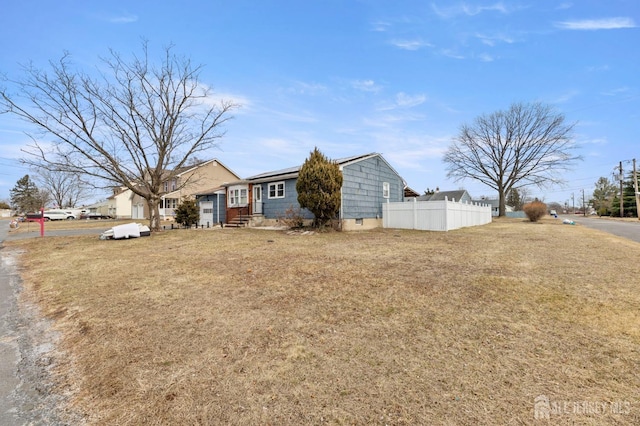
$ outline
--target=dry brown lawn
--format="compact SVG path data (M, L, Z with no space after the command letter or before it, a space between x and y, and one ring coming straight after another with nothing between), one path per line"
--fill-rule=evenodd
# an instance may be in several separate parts
M90 424L255 424L284 425L315 424L548 424L534 418L534 399L541 394L549 398L551 424L640 424L640 339L639 244L593 230L546 221L536 224L506 219L489 225L444 233L385 230L357 233L318 233L311 235L289 235L284 232L244 229L170 231L135 240L101 241L93 237L45 238L11 242L10 246L27 250L22 259L25 300L36 301L63 335L54 359L58 390L71 395L68 410L80 414Z

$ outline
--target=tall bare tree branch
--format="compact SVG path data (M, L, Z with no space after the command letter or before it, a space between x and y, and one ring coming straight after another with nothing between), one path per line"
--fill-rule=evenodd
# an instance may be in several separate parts
M189 59L174 55L172 46L165 48L161 62L157 66L149 58L148 44L143 42L142 55L126 61L119 53L111 51L109 57L101 59L105 70L94 77L74 67L67 52L58 62L50 62L50 71L39 70L32 65L25 67L24 78L11 82L17 89L17 93L10 93L5 89L0 90L0 107L29 123L39 133L31 137L32 143L22 150L28 155L22 161L28 165L54 172L63 172L82 176L83 180L99 182L105 186L124 186L147 201L151 213L150 227L155 230L159 229L159 204L162 194L162 183L175 177L194 156L215 146L224 135L223 126L231 117L230 112L239 105L224 100L211 104L209 88L199 82L200 66L194 66Z
M447 176L456 180L471 179L479 181L497 191L499 195L499 216L505 216L505 196L513 187L521 188L532 185L542 187L553 184L561 183L561 172L570 169L581 157L573 154L576 147L572 138L572 132L575 124L566 124L564 115L555 113L551 107L540 103L515 103L506 111L498 111L491 114L477 117L472 125L463 124L444 156L444 161L447 165Z

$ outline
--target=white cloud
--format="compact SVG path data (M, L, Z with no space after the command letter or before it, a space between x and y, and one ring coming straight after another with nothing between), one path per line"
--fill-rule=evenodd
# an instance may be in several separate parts
M425 94L420 94L411 96L403 92L399 92L396 96L396 103L399 107L410 108L421 104L425 102L427 98Z
M555 8L558 10L563 10L570 9L572 6L573 8L573 3L567 2L563 2L565 3L562 3Z
M425 47L432 47L433 45L429 43L419 39L411 40L404 40L396 39L389 42L396 47L405 50L409 50L413 51L418 50Z
M555 104L560 103L565 103L569 101L575 97L580 94L580 92L576 90L570 90L560 95L554 99L549 102Z
M602 92L603 95L608 96L617 96L623 94L627 94L631 91L629 87L620 87L604 92Z
M395 166L402 170L414 170L431 169L435 167L434 161L440 168L441 158L446 151L450 142L450 137L434 137L418 133L411 133L407 134L395 132L382 132L372 134L372 138L376 141L376 150L381 153Z
M479 33L475 36L484 44L492 47L499 43L505 43L510 44L515 43L516 40L512 37L500 34L491 35L481 34Z
M636 25L633 19L625 17L616 17L612 18L608 18L588 20L578 20L558 22L554 25L558 28L570 30L605 30L614 29L635 28Z
M433 3L431 5L432 10L440 17L445 19L454 17L459 15L474 16L486 11L493 11L505 14L511 13L512 9L509 9L503 2L498 2L492 5L488 5L486 6L470 4L463 2L456 5L442 8Z
M389 30L391 26L391 24L387 22L382 21L372 22L372 30L376 32L385 32Z
M491 55L484 53L479 55L478 56L478 57L481 61L486 62L491 62L495 60L495 58Z
M439 52L444 56L455 59L465 59L465 56L462 55L456 52L451 49L444 49Z
M600 66L591 66L587 68L587 71L590 72L602 72L609 71L610 69L609 65L602 65Z
M365 80L355 80L351 82L353 88L357 90L368 92L372 92L377 93L382 89L382 86L376 84L374 80L369 79Z
M408 109L422 104L427 100L427 96L423 94L409 95L403 92L396 93L395 99L391 102L387 102L381 105L376 109L379 111L388 111L398 109ZM413 118L406 114L399 116L388 116L382 119L376 119L376 122L382 122L403 121L412 120Z
M124 24L136 22L138 21L138 17L137 15L129 14L123 14L123 15L111 17L106 20L111 23L120 24Z
M287 89L287 92L302 95L315 95L321 93L327 92L327 87L321 84L317 83L309 83L303 82L297 81L299 82L295 82L293 86Z
M210 91L208 95L205 98L201 99L202 104L209 107L214 106L219 106L223 102L231 102L239 107L232 110L232 114L236 114L246 112L251 108L251 101L246 97L242 95L227 93L221 93L213 91ZM208 88L203 85L203 88Z

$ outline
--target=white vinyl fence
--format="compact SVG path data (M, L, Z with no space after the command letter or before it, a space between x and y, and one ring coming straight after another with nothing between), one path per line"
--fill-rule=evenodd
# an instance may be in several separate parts
M415 201L387 203L383 204L383 228L391 228L410 229L436 231L447 231L466 227L483 225L492 222L491 205L456 202L445 199L444 201Z

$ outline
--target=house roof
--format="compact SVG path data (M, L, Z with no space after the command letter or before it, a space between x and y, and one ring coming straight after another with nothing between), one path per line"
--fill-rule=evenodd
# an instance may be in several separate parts
M216 158L195 164L174 169L173 171L178 173L176 173L175 177L179 177L189 172L190 172L214 162L223 167L232 174L238 179L241 178L232 170Z
M404 189L404 196L405 198L414 197L418 197L420 194L418 192L407 186L405 186Z
M441 201L445 199L445 196L449 200L457 200L457 201L461 200L465 193L468 195L467 190L456 190L452 191L439 191L428 195L424 195L417 197L417 201Z
M213 188L201 191L198 192L193 195L198 196L202 196L214 194L219 193L225 193L226 191L225 187L223 186L218 186Z
M252 183L259 183L282 179L282 180L296 178L299 174L302 165L258 174L236 182L233 182L223 185L226 186L251 182ZM340 168L347 166L372 157L379 156L394 172L400 176L394 168L383 158L381 154L374 152L332 160L340 166Z

